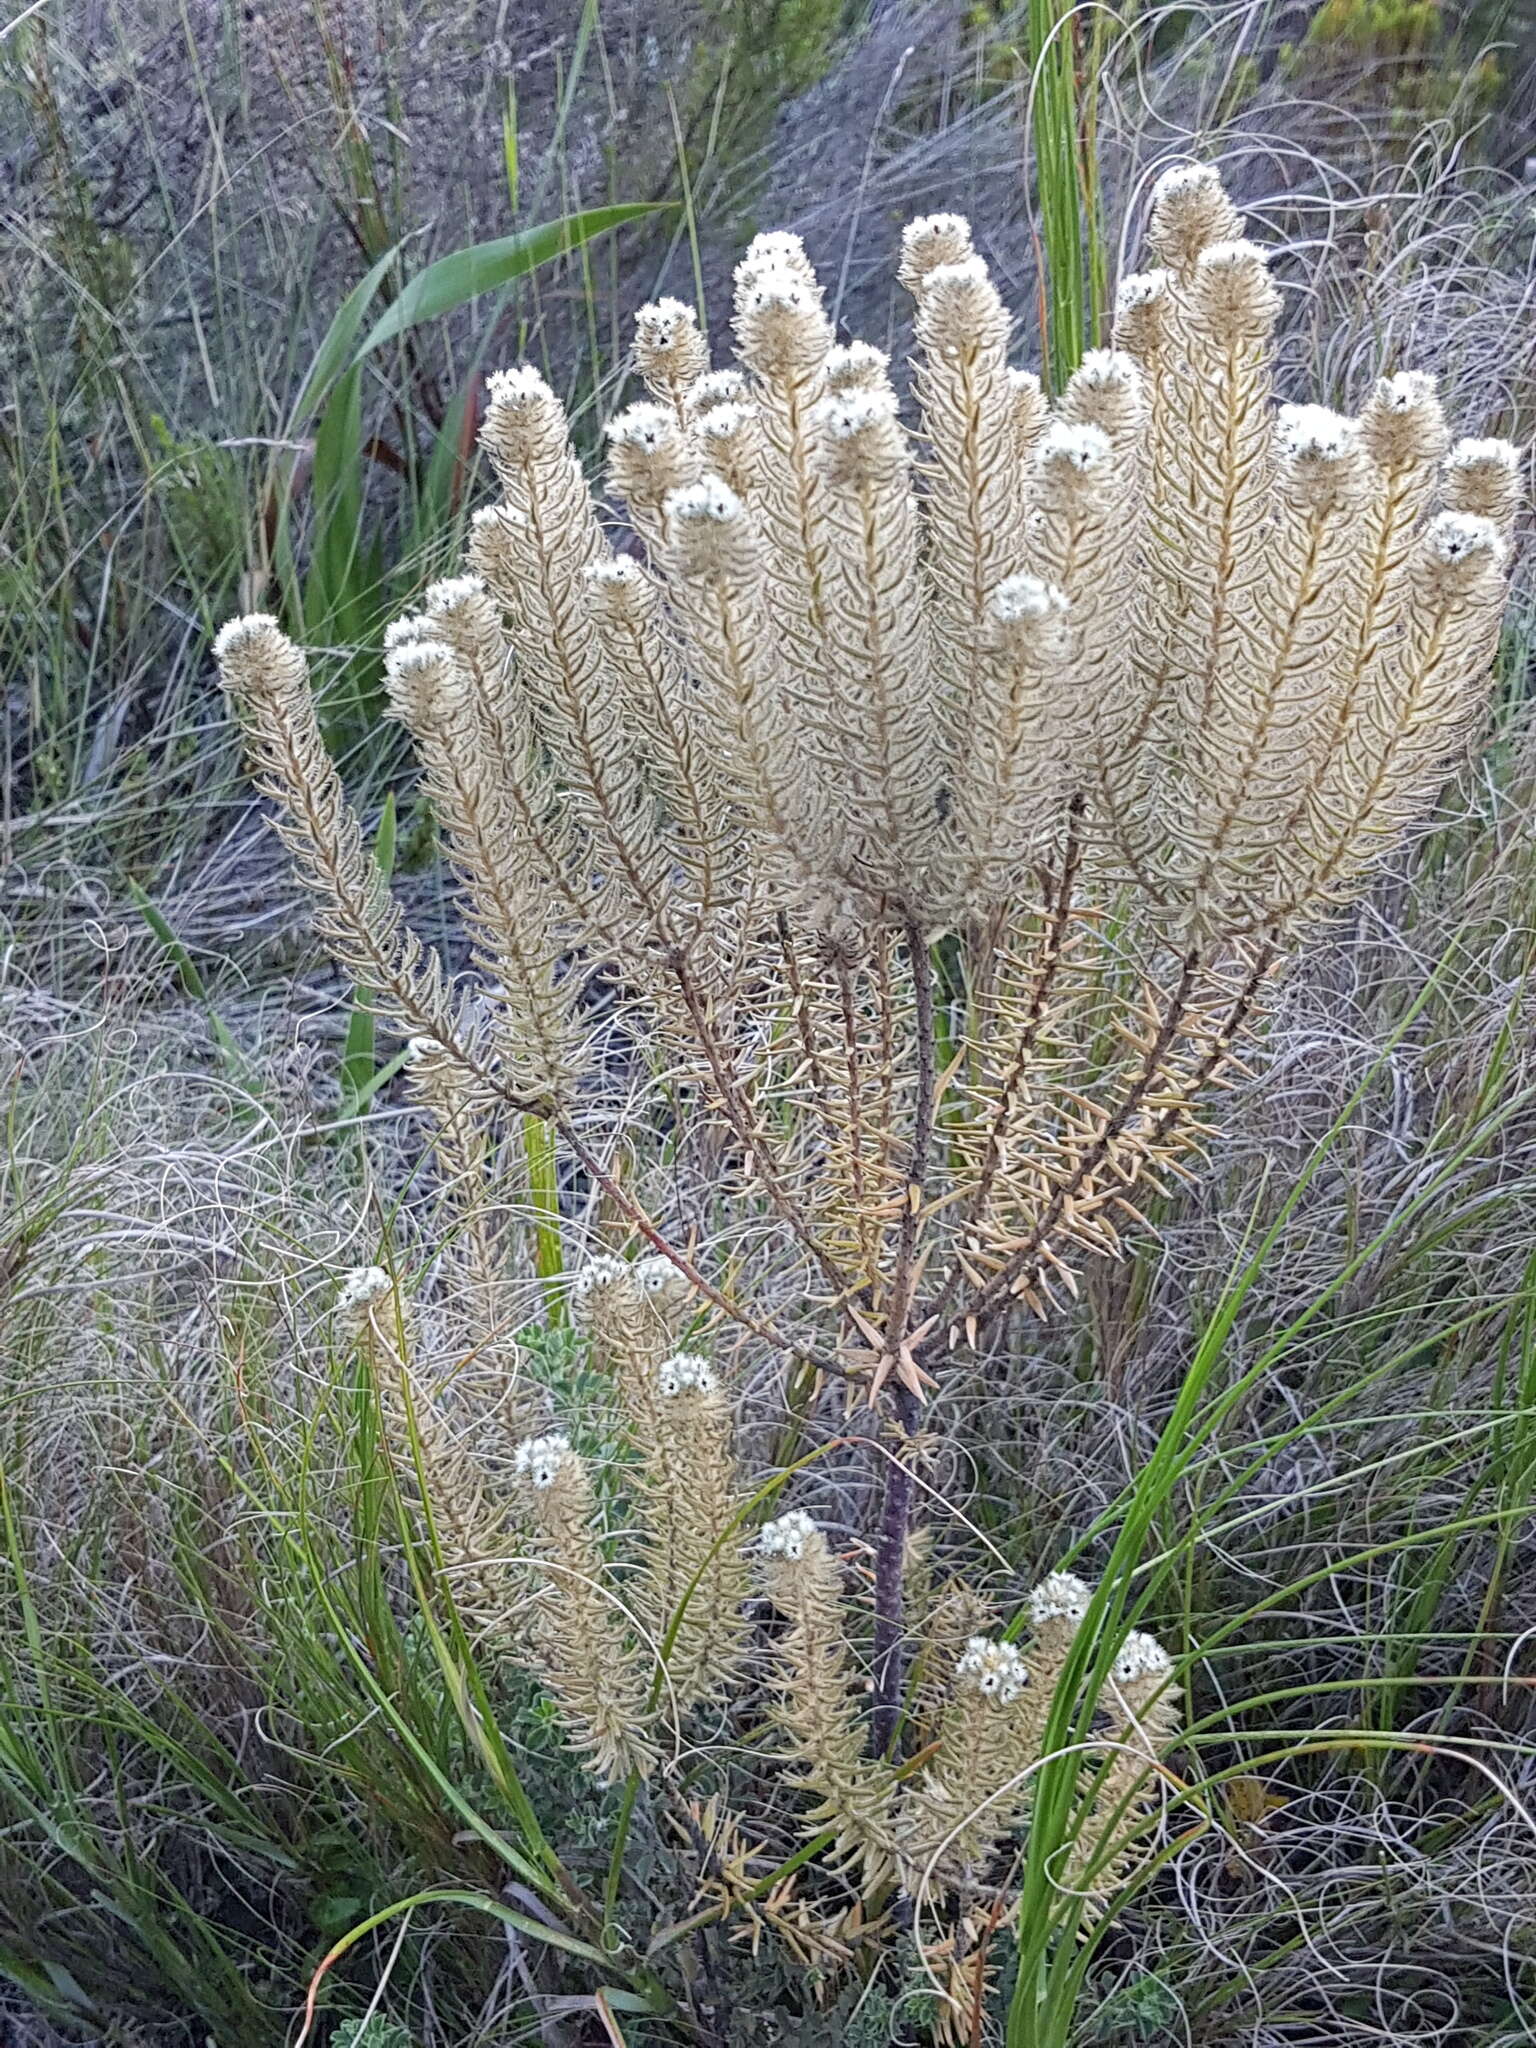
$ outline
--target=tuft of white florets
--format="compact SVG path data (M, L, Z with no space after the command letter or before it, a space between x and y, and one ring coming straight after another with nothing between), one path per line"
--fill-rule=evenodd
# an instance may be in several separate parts
M559 403L550 385L535 367L526 364L494 372L486 382L487 416L500 415L503 421L515 429L523 424L543 426L559 409Z
M608 423L605 432L611 444L620 447L629 447L653 454L668 447L680 437L675 415L664 406L642 400L626 408Z
M1172 167L1160 174L1153 187L1153 203L1184 199L1195 193L1207 194L1214 199L1225 198L1225 193L1219 175L1212 167L1195 163L1184 163Z
M889 372L890 358L886 352L865 341L856 339L848 343L837 345L829 352L825 367L826 382L830 390L838 392L856 388L875 388L883 385Z
M1116 296L1116 311L1121 314L1137 310L1164 299L1167 295L1172 274L1164 268L1155 268L1149 271L1127 274L1120 282Z
M787 273L815 289L815 274L801 237L789 231L773 230L756 235L737 265L734 275L738 289L747 289L767 273Z
M1152 1635L1134 1630L1126 1639L1115 1659L1110 1674L1117 1685L1124 1686L1150 1679L1165 1679L1172 1673L1172 1659Z
M762 1555L797 1560L803 1556L807 1542L818 1533L818 1526L812 1517L802 1510L790 1510L778 1519L763 1526L757 1538L757 1548Z
M636 337L649 347L663 349L671 347L681 334L697 327L698 317L695 307L672 297L664 297L640 307L635 315Z
M389 1293L393 1284L387 1271L376 1265L353 1269L344 1275L336 1300L335 1307L337 1314L343 1316L355 1315L376 1300Z
M631 556L617 555L600 560L585 567L582 572L583 579L592 586L599 588L617 587L623 588L640 586L644 581L644 573L636 560Z
M958 1682L1005 1705L1017 1699L1029 1684L1029 1674L1021 1653L1011 1643L979 1636L969 1638L966 1650L956 1664L955 1673Z
M579 1323L587 1316L593 1296L608 1288L629 1283L632 1269L625 1260L602 1253L588 1261L571 1281L570 1296L572 1311Z
M1058 617L1068 609L1068 599L1060 589L1026 572L1021 572L1007 578L994 589L989 600L989 610L997 623L1006 625Z
M718 1383L710 1364L703 1358L689 1353L678 1353L661 1362L656 1368L657 1389L668 1400L687 1393L706 1393L715 1391Z
M1280 407L1278 417L1278 436L1282 453L1294 461L1334 462L1342 460L1353 452L1358 443L1359 431L1357 422L1319 404L1290 404Z
M1095 390L1112 389L1138 385L1140 374L1133 359L1123 350L1099 348L1085 351L1074 377L1074 382Z
M850 389L825 398L813 410L813 422L832 441L852 439L869 428L882 425L894 419L898 411L895 395L888 390Z
M565 1464L573 1455L568 1437L562 1434L550 1434L525 1440L518 1446L514 1456L514 1470L517 1476L524 1479L537 1490L546 1490L554 1484Z
M1109 464L1112 459L1112 444L1103 430L1094 424L1056 421L1047 429L1038 446L1035 459L1040 468L1061 465L1086 474Z
M1448 565L1460 564L1485 555L1497 564L1503 560L1507 548L1493 521L1469 513L1443 512L1431 521L1425 533L1425 546L1432 559Z
M1402 371L1383 378L1377 384L1374 395L1377 404L1391 413L1408 413L1432 403L1436 397L1435 379L1429 374L1419 371Z
M746 424L757 416L758 409L754 404L729 400L714 405L697 420L697 432L706 445L710 440L727 440L738 434Z
M1036 1585L1028 1598L1032 1623L1036 1628L1053 1619L1064 1619L1079 1623L1086 1614L1091 1596L1088 1586L1075 1575L1063 1572L1053 1572Z
M435 614L453 611L484 596L486 588L483 578L473 573L437 580L428 587L423 596L423 606L428 613Z
M1447 471L1488 467L1503 470L1513 474L1519 470L1520 452L1513 442L1500 438L1464 438L1453 446L1446 459Z
M278 620L273 615L257 613L231 619L221 628L214 641L213 650L216 659L221 663L281 632Z
M670 494L665 503L666 514L671 521L682 524L727 524L742 517L745 509L738 495L719 477L707 476L697 482L680 488Z
M747 381L739 370L725 368L708 372L699 378L688 388L687 401L690 411L697 416L703 416L716 407L741 400L746 395Z

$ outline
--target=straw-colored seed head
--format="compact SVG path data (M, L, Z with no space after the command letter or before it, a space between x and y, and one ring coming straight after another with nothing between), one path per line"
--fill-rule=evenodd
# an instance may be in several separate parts
M487 383L487 408L481 431L481 439L497 466L513 470L556 453L565 441L565 410L543 376L532 365L496 372Z
M701 480L669 495L664 507L672 546L672 560L675 573L687 580L733 584L751 576L756 560L755 536L743 502L723 479L708 475Z
M881 388L846 391L819 402L812 419L821 436L828 475L835 484L854 486L887 484L901 475L905 466L905 450L894 394Z
M268 614L254 614L229 621L216 636L214 651L224 688L236 699L277 699L304 691L307 683L307 665L301 652L282 631L276 619Z
M392 714L414 731L456 715L471 701L471 684L468 676L448 645L436 640L418 640L392 649L386 658L386 682Z
M1166 336L1172 273L1164 268L1130 274L1121 280L1116 297L1114 325L1115 344L1144 362L1154 360L1163 346Z
M1219 346L1263 343L1271 333L1280 311L1280 297L1267 272L1268 252L1246 239L1220 242L1202 250L1196 262L1191 292L1194 314Z
M1379 379L1361 415L1361 438L1367 454L1380 470L1391 472L1426 466L1440 459L1448 438L1445 420L1433 377L1424 372L1406 371Z
M1028 1686L1029 1674L1023 1656L1012 1643L977 1636L970 1639L955 1667L956 1684L1006 1706L1016 1700Z
M719 475L740 497L749 494L757 481L761 456L758 407L750 403L726 402L710 408L697 419L696 432L706 468Z
M699 330L697 308L669 296L640 307L635 317L635 356L637 368L649 385L680 389L694 382L708 367L708 346Z
M1508 439L1462 439L1452 448L1446 462L1446 498L1448 509L1488 519L1501 528L1512 524L1521 501L1520 452Z
M637 617L655 606L655 590L639 563L631 556L615 555L588 565L582 572L593 616L616 622Z
M1423 534L1416 566L1422 586L1433 602L1468 595L1486 584L1491 574L1501 569L1508 548L1498 528L1489 520L1469 513L1443 512L1431 521Z
M1010 368L1007 373L1006 386L1009 413L1017 447L1022 451L1027 450L1043 430L1049 417L1049 405L1038 373L1019 368Z
M898 279L909 292L918 293L936 270L962 262L973 254L972 230L968 221L958 214L939 212L917 218L908 223L902 234Z
M616 494L631 504L647 506L659 503L668 493L697 480L700 465L671 409L655 403L643 402L631 405L609 422L606 431L609 447L609 482Z
M825 367L826 382L829 392L840 393L860 389L883 389L888 384L890 357L886 352L865 341L856 339L849 343L833 346L827 357Z
M1216 171L1206 165L1184 164L1165 171L1155 184L1147 239L1160 264L1186 275L1209 246L1236 240L1241 231L1241 219L1226 192Z
M1142 373L1131 355L1122 349L1098 349L1088 351L1069 381L1063 397L1063 414L1069 422L1098 426L1113 444L1131 447L1142 426L1145 404Z
M644 1296L664 1309L675 1310L687 1307L694 1300L694 1288L688 1278L672 1260L658 1254L649 1256L637 1261L631 1270L636 1284Z
M735 324L740 354L749 367L767 378L791 382L808 380L820 368L831 345L831 327L820 307L819 292L792 270L777 267L757 274L740 296Z
M1000 347L1007 343L1009 318L984 261L978 254L941 265L929 272L922 289L916 325L922 346L940 356L979 347Z

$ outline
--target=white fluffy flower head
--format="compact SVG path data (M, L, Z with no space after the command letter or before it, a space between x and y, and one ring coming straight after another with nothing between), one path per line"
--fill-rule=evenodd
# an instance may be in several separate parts
M1511 441L1500 438L1464 438L1453 446L1446 459L1446 468L1451 471L1486 467L1513 473L1519 469L1520 451Z
M229 620L220 630L215 639L213 649L216 659L221 663L281 632L278 620L273 615L257 613Z
M826 382L832 391L843 391L852 388L871 388L883 385L889 371L890 357L886 352L865 341L856 339L848 343L837 345L829 352L825 367Z
M595 1298L611 1289L628 1287L631 1283L632 1267L623 1259L603 1254L588 1261L575 1276L570 1286L570 1299L573 1315L579 1323L590 1319Z
M1073 380L1095 390L1119 389L1136 386L1140 380L1140 373L1133 359L1123 350L1098 348L1085 351Z
M1028 1671L1021 1654L1012 1643L976 1636L971 1638L955 1668L957 1681L1003 1705L1012 1704L1028 1686Z
M1026 572L1021 572L1004 579L992 592L989 602L990 613L1000 624L1009 625L1052 619L1066 613L1069 601L1060 589Z
M643 401L627 407L609 422L605 431L610 442L615 446L631 448L650 454L658 453L679 439L679 431L675 415L664 406Z
M732 438L757 416L758 408L749 402L727 400L713 406L698 419L697 430L705 444L712 440L727 440Z
M789 231L773 230L756 235L736 267L735 280L739 287L747 288L766 273L786 273L814 285L814 274L801 237Z
M1410 413L1432 404L1436 397L1435 379L1427 373L1419 371L1403 371L1383 378L1378 382L1374 395L1377 403L1386 411L1398 414Z
M915 271L931 276L934 270L963 260L972 250L972 228L965 217L949 212L936 212L913 219L903 230L901 240L903 260Z
M564 1466L573 1455L569 1440L564 1434L550 1434L526 1440L519 1445L514 1456L514 1472L538 1490L546 1490L554 1484Z
M718 1383L710 1364L703 1357L686 1353L677 1353L660 1363L655 1370L658 1392L668 1400L687 1394L714 1392Z
M1171 273L1165 268L1155 268L1148 271L1128 274L1120 281L1116 296L1116 310L1120 313L1137 310L1165 299L1169 288Z
M1337 462L1352 454L1358 442L1358 426L1356 422L1324 406L1315 404L1290 404L1280 407L1278 418L1279 439L1283 453L1293 461Z
M1029 1602L1032 1623L1037 1629L1053 1619L1064 1619L1078 1624L1086 1614L1091 1596L1088 1586L1074 1574L1053 1571L1031 1591Z
M1037 464L1042 468L1060 466L1086 475L1105 466L1112 460L1112 444L1103 429L1093 424L1055 421L1042 437L1036 455Z
M391 1291L393 1283L387 1271L376 1265L352 1269L344 1276L335 1303L336 1312L343 1316L356 1314Z
M747 388L745 377L736 369L724 368L708 372L696 380L689 388L687 399L690 410L696 415L702 416L717 407L742 400Z
M627 555L616 555L588 565L582 572L583 580L598 589L639 587L644 581L643 571L637 561Z
M1225 197L1218 173L1209 166L1193 163L1174 165L1162 173L1153 186L1153 202L1182 199L1194 193L1207 193L1214 199Z
M665 297L640 307L635 316L637 336L645 345L660 350L669 349L681 335L696 328L698 323L696 307L672 297Z
M897 403L894 393L883 389L855 389L840 392L821 400L814 409L813 417L816 424L829 440L838 441L853 439L869 428L883 426L896 418Z
M791 1510L776 1520L764 1525L758 1535L757 1546L760 1553L767 1557L778 1557L793 1561L803 1557L807 1543L818 1534L818 1526L812 1517L803 1510Z
M1115 1658L1111 1673L1112 1679L1117 1685L1124 1686L1150 1679L1164 1680L1172 1673L1172 1662L1167 1653L1152 1635L1134 1630L1126 1639Z
M427 613L438 614L452 612L483 597L486 593L485 581L475 573L437 580L424 592L423 603Z
M1495 563L1501 562L1506 551L1505 544L1497 528L1492 521L1470 513L1444 512L1431 521L1425 536L1426 545L1432 559L1448 565L1462 564L1485 554Z
M742 501L721 478L707 476L697 482L680 488L669 494L664 507L668 518L681 524L724 525L740 520L744 513Z

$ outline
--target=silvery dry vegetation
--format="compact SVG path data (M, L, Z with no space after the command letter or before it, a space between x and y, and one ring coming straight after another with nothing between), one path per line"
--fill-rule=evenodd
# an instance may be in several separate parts
M376 361L358 414L407 468L358 453L359 490L328 486L366 551L249 435L304 443L277 248L298 212L241 212L262 308L165 291L176 248L115 220L88 151L68 185L69 44L53 41L54 131L34 52L26 78L50 184L15 195L60 353L12 357L11 633L28 660L7 813L4 1603L0 1629L0 1957L24 2037L280 2039L307 2028L436 2041L909 2040L1516 2043L1528 2033L1532 1788L1529 1704L1536 1330L1530 1220L1530 758L1521 559L1484 710L1460 721L1440 802L1275 977L1182 1175L1143 1181L1113 1257L1076 1243L1073 1282L911 1362L934 1380L891 1436L902 1349L881 1355L890 1297L862 1298L864 1359L697 1069L705 1041L641 1024L647 957L622 919L577 981L546 946L586 1068L553 1146L535 1092L489 1127L430 1048L411 1065L317 951L212 689L211 628L237 608L272 607L316 651L325 742L401 903L463 988L458 891L391 725L375 717L385 623L448 573L493 477L412 469L414 439L468 445L450 403L479 306ZM1291 19L1226 9L1111 40L1096 110L1106 289L1148 263L1148 190L1169 160L1219 162L1278 290L1275 397L1359 412L1383 372L1430 370L1455 433L1530 440L1529 199L1501 168L1520 65L1487 97L1476 21L1435 45L1312 39ZM803 229L837 329L893 349L905 424L934 393L906 383L911 297L884 284L904 218L958 207L1017 321L1008 361L1040 362L1036 245L1049 193L1019 176L1041 133L1005 55L1022 26L875 16L782 122L770 157L736 165L707 123L688 162L710 329L723 355L731 265L758 224ZM663 233L525 281L487 344L484 367L536 355L600 484L599 426L644 398L623 315L658 290L694 298L693 254ZM955 912L895 897L878 834L825 899L783 878L772 827L753 841L792 923L870 926L893 991L893 1100L911 1119L914 909L927 937ZM521 84L525 207L652 195L559 184L600 160L617 38L597 98ZM993 1793L1040 1755L1055 1617L1102 1588L1044 1752L1075 1748L1030 1799L953 1797L959 1775ZM783 1113L769 1131L841 1259L858 1237L846 1128L826 1187ZM391 114L354 32L338 138L376 142ZM655 1271L634 1211L687 1223L667 1247L758 1328ZM292 176L224 107L240 167L219 207ZM395 635L396 712L420 711L430 633ZM837 957L806 940L817 1031L837 1041ZM664 558L636 504L603 511L621 559ZM881 1549L897 1470L913 1475L897 1591ZM339 266L302 309L316 339L364 257ZM939 939L931 972L951 1018L965 972ZM1239 770L1240 812L1263 840L1278 815ZM89 263L143 265L115 301ZM746 997L794 1018L762 964ZM1234 770L1173 745L1200 785ZM770 1530L743 1564L716 1537Z

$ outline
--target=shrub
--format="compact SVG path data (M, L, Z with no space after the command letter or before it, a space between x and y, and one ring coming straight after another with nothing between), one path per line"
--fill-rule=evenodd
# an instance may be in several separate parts
M1213 173L1183 166L1159 183L1148 234L1159 267L1121 281L1115 349L1086 355L1055 408L1008 358L1010 319L961 219L933 214L907 229L901 273L916 306L915 441L882 352L834 338L796 238L759 236L737 271L738 369L712 370L691 309L669 299L640 313L635 358L651 396L609 422L610 484L628 523L603 521L547 383L527 368L494 379L482 438L505 495L475 518L469 568L389 631L389 687L459 876L474 977L459 979L413 935L376 871L321 741L303 656L264 615L227 626L218 653L257 768L336 957L413 1045L415 1084L438 1125L463 1223L454 1267L477 1350L504 1358L518 1483L499 1483L496 1447L446 1435L389 1276L365 1275L347 1304L468 1619L541 1674L590 1768L633 1789L705 1703L746 1699L766 1666L774 1748L793 1774L752 1778L761 1811L794 1802L840 1905L769 1912L760 1884L721 1876L722 1912L768 1916L783 1940L888 1941L915 1905L917 1949L963 2039L978 2015L1010 1895L1006 1843L1034 1802L1064 1929L1092 1920L1138 1876L1161 1755L1175 1735L1171 1659L1122 1615L1123 1591L1054 1575L1037 1592L1030 1645L988 1625L964 1584L925 1587L917 1516L926 1399L962 1359L994 1356L1019 1310L1046 1317L1144 1221L1136 1199L1191 1174L1221 1085L1280 965L1315 924L1362 888L1432 796L1481 716L1518 488L1508 443L1448 440L1431 380L1407 371L1381 381L1359 419L1271 400L1269 357L1280 295ZM550 1125L567 1171L604 1197L646 1256L587 1269L582 1311L616 1390L628 1507L607 1498L532 1373L517 1373L480 1176L510 1117ZM883 1463L867 1621L825 1528L798 1506L758 1530L759 1582L784 1626L754 1648L741 1539L786 1474L759 1482L731 1437L728 1347L792 1363L802 1403L835 1382ZM637 1102L672 1122L775 1244L712 1259L677 1188L637 1188L623 1161Z

